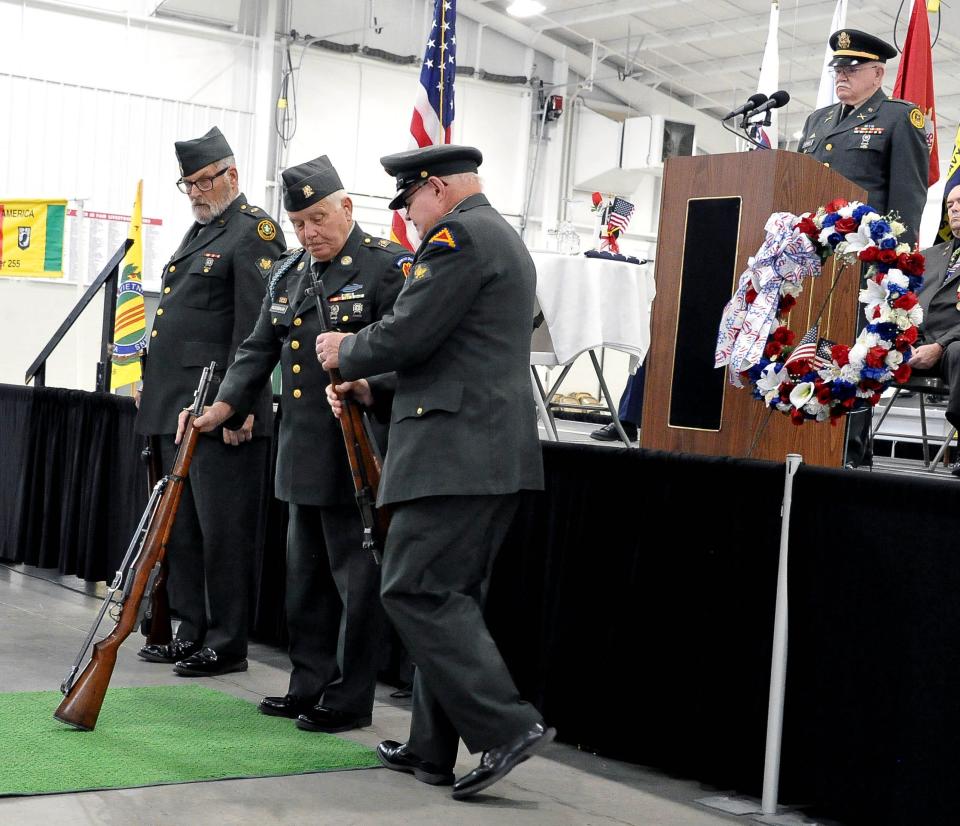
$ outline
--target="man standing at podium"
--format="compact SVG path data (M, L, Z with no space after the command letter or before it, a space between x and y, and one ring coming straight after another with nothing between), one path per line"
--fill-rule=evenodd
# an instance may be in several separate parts
M897 55L897 50L883 40L861 31L845 29L834 33L829 40L834 56L831 63L838 103L815 111L807 118L797 151L812 156L867 191L867 203L883 214L897 212L907 231L900 240L916 243L922 213L926 200L929 156L923 112L913 104L899 99L887 98L882 89L886 60ZM869 408L851 419L848 427L847 465L856 467L873 463L869 435L872 416ZM859 324L863 323L862 314L858 314Z
M897 56L897 49L878 38L858 30L846 29L834 33L829 40L834 56L830 63L835 79L836 94L840 103L813 111L805 123L798 150L815 158L867 191L869 204L882 214L897 211L908 232L902 240L915 243L926 197L929 157L923 112L912 103L887 97L881 88L887 59Z

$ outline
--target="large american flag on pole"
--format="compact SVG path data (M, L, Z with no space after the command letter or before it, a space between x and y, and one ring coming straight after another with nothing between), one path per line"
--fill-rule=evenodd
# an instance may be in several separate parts
M427 41L410 128L411 136L409 149L449 143L452 123L454 118L454 94L456 35L455 31L456 11L456 0L434 0L434 9L431 29ZM410 241L414 230L404 220L406 210L398 210L393 214L391 235L394 240L411 249L416 245Z

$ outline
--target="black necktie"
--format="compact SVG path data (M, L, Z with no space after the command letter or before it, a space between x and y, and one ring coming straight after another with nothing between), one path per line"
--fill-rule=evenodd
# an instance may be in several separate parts
M851 105L844 104L841 109L840 120L845 119L853 110L853 106Z

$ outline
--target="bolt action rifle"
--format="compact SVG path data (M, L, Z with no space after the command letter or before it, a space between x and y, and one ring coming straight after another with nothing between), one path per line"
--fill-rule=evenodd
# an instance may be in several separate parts
M363 549L371 552L376 563L380 565L381 553L390 520L388 511L382 507L375 507L381 475L382 460L368 421L359 405L347 398L343 398L343 415L339 418L355 490L355 497L360 513L363 530L362 545ZM321 283L315 272L311 271L312 288L308 292L314 297L322 333L331 332L331 328L324 304ZM343 379L338 368L327 370L331 385L343 384Z
M160 570L199 433L193 426L193 420L203 412L205 399L217 364L213 362L204 370L191 407L186 429L171 471L157 482L119 569L107 591L103 604L68 674L60 687L65 697L54 713L55 718L77 729L89 731L95 727L115 665L120 644L141 624ZM104 617L108 612L115 625L101 641L95 643L85 669L77 676Z

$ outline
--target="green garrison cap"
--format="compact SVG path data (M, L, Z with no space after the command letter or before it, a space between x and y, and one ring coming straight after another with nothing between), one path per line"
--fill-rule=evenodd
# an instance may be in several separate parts
M897 49L881 39L867 33L852 29L843 29L833 33L829 39L829 45L835 52L829 66L851 66L875 61L883 63L897 55Z
M178 159L182 176L190 176L210 164L233 155L231 148L218 128L214 126L202 137L190 140L175 142L175 149Z
M448 144L415 149L382 157L380 161L387 173L395 177L398 195L389 203L389 208L395 210L403 207L405 192L415 184L432 176L440 177L467 172L476 173L483 160L480 150L473 147Z
M300 211L322 200L331 194L344 188L337 172L327 156L323 155L310 161L284 170L281 174L284 187L283 201L285 209L289 212Z

